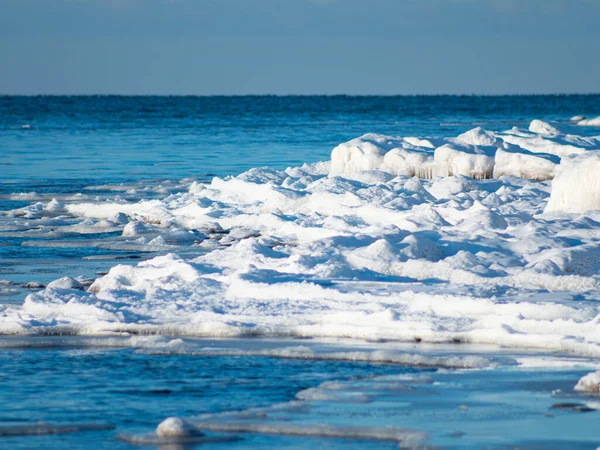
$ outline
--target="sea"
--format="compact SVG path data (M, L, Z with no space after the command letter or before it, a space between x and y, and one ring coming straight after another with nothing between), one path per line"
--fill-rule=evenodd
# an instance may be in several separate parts
M128 333L92 336L0 335L0 449L54 448L83 449L309 448L590 449L600 446L598 423L600 402L584 402L572 391L573 383L600 364L578 357L567 358L530 349L510 350L501 347L452 344L429 345L336 339L199 338L175 336L132 336ZM185 96L0 96L0 309L19 307L28 295L54 280L68 275L89 284L118 264L134 265L165 253L159 250L122 247L112 241L120 232L65 232L46 227L42 232L14 225L14 211L40 202L115 199L128 202L159 199L187 190L192 182L205 183L264 166L278 170L329 159L334 146L366 133L405 136L450 137L479 126L494 131L527 126L534 118L568 124L572 116L600 116L600 95L546 95L542 96ZM365 356L398 351L423 355L423 364ZM168 417L181 417L184 425L171 435L154 431ZM456 367L448 358L492 360L491 364L479 367ZM599 135L598 127L581 127L581 135ZM519 367L509 362L521 358L530 362ZM190 257L202 250L191 248L183 253Z

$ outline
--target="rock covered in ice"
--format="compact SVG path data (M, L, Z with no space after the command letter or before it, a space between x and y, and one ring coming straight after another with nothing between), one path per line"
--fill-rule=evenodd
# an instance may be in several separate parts
M48 289L67 289L84 290L84 286L78 281L70 277L67 276L50 282L47 286Z
M564 158L559 166L557 175L552 182L552 189L550 198L545 210L546 213L551 212L560 212L579 213L587 211L600 209L600 151L592 151L573 158Z
M169 417L158 425L155 432L160 437L165 437L176 438L203 435L195 429L184 419L177 417Z
M587 392L600 393L600 371L596 371L588 374L582 377L578 382L574 388L577 391L583 392Z
M138 221L133 221L126 224L123 230L122 236L127 237L131 237L146 233L150 230L142 223Z

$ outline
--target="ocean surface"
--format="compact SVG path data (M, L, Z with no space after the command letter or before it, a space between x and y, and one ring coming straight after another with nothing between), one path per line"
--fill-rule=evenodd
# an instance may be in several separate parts
M573 392L573 385L581 376L600 367L597 359L528 349L508 350L499 346L394 344L382 339L369 342L331 339L211 339L139 336L130 331L93 336L0 336L0 448L205 448L421 448L566 449L596 448L600 443L597 425L600 402ZM174 197L200 185L262 167L278 170L328 160L334 146L368 132L397 136L448 138L479 126L495 132L528 125L534 118L566 125L575 115L600 116L600 95L551 96L277 97L132 97L110 96L67 97L55 96L26 97L0 96L0 307L18 308L27 296L63 276L76 277L85 289L117 264L132 265L174 252L187 260L211 250L194 244L200 235L181 237L181 231L173 229L167 243L122 240L123 227L87 222L65 214L63 204L134 204ZM154 428L170 415L195 419L194 431L171 438L153 435ZM579 136L600 136L599 127L579 127ZM418 362L403 355L419 355Z

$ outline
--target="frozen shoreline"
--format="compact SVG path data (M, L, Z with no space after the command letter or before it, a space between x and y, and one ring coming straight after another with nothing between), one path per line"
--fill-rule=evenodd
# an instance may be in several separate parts
M5 232L29 234L28 246L66 246L92 245L84 240L43 241L48 237L105 233L94 245L117 250L160 252L164 254L135 265L118 265L96 281L62 279L27 297L22 307L4 306L0 311L0 334L66 334L131 333L213 337L335 337L356 339L487 344L565 352L585 356L600 356L600 231L600 211L584 211L600 197L570 180L582 179L580 172L597 160L600 138L569 135L574 127L533 121L528 129L494 133L478 128L451 139L365 137L336 147L331 160L285 170L253 169L236 177L216 178L205 184L189 180L153 188L168 197L136 201L97 201L83 196L40 202L11 212L4 222ZM556 179L541 182L525 178L543 179L538 168ZM417 172L430 172L432 180L409 176ZM488 175L469 179L485 166ZM417 165L437 166L432 172Z

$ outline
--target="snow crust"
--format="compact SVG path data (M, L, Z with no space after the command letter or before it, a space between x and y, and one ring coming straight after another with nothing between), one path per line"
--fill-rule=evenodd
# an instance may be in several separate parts
M331 161L280 170L254 168L236 177L214 178L209 184L191 183L183 191L165 189L165 197L138 201L98 200L88 197L45 199L12 213L38 233L55 233L54 227L93 233L99 229L119 233L107 248L137 248L165 253L135 266L117 265L86 289L76 279L60 280L27 297L22 307L0 306L0 332L6 334L87 334L131 332L145 334L216 336L324 337L421 342L469 342L568 352L600 357L600 238L599 185L593 175L597 168L600 139L564 134L560 126L535 122L528 130L513 129L501 134L478 128L451 139L395 138L369 134L334 148ZM75 241L56 241L62 245L81 245ZM192 249L196 256L190 258L182 249Z

